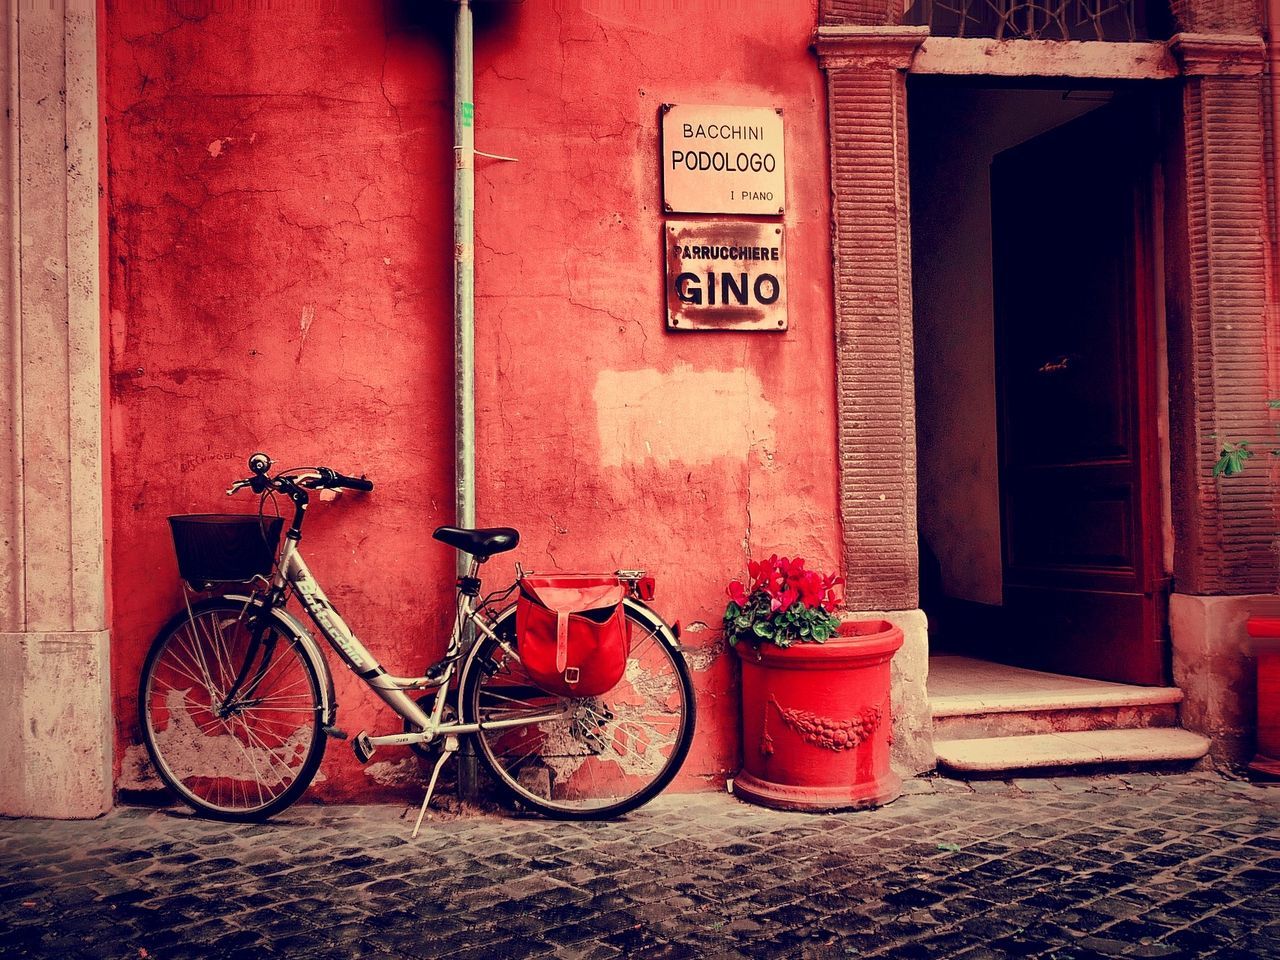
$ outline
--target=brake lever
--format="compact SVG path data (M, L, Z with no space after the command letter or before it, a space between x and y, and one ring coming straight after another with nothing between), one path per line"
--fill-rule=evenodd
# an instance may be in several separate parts
M321 502L331 502L337 499L342 490L328 485L336 478L336 472L326 467L317 467L316 472L320 475L299 482L299 485L311 490L318 490L318 497Z
M231 496L246 487L252 488L253 492L261 494L267 489L271 482L270 479L264 476L256 476L251 478L235 481L225 492L227 496Z

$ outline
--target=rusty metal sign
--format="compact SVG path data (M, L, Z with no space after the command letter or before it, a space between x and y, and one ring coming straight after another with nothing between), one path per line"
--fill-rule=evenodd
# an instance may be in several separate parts
M665 226L668 330L735 330L782 331L787 329L786 264L782 224L747 221L702 221L669 221Z
M783 111L773 108L676 105L662 105L663 185L665 209L670 212L682 212L779 215L785 211L785 182L783 156Z

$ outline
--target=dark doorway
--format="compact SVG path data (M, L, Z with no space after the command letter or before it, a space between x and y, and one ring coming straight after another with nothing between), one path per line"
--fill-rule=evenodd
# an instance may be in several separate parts
M931 647L1045 670L1134 683L1163 683L1167 580L1163 573L1156 417L1156 333L1152 197L1159 138L1152 99L1140 89L1058 90L978 87L971 81L913 80L910 93L912 180L923 607L930 616ZM982 195L957 200L954 192L966 188ZM978 183L957 183L965 169ZM963 266L941 264L947 256L965 261Z
M1163 680L1164 580L1159 569L1159 518L1156 488L1150 205L1156 137L1147 102L1122 99L998 155L991 168L1004 595L1005 614L1023 635L1019 645L1028 663L1055 671L1128 682L1157 683Z

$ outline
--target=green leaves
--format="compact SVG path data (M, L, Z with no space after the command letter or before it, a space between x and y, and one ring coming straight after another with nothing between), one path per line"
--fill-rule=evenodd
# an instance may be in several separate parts
M748 595L746 606L731 600L727 603L723 619L726 640L731 646L744 641L754 646L769 642L784 649L796 642L824 642L835 635L839 624L838 618L817 606L808 606L802 602L793 602L786 610L774 609L775 600L762 590Z
M1249 449L1249 441L1234 442L1226 441L1221 449L1218 460L1214 463L1212 475L1216 478L1220 476L1234 476L1243 472L1246 461L1254 456L1253 452Z
M725 637L731 646L743 640L756 648L768 641L783 649L795 642L824 642L837 634L839 620L831 611L838 607L843 579L835 574L826 575L807 569L805 560L800 557L789 558L772 555L766 560L749 562L749 581L732 580L725 589L729 598L723 618Z
M1250 441L1237 441L1225 440L1212 469L1213 478L1234 476L1243 472L1247 461L1256 455L1250 448ZM1280 410L1280 399L1271 399L1266 402L1269 410ZM1280 457L1280 449L1273 449L1269 451L1272 456Z

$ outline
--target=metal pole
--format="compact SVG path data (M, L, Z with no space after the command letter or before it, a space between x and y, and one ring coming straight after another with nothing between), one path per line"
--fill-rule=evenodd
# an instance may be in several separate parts
M455 221L454 243L455 371L455 446L456 524L462 527L473 527L475 523L475 500L474 331L474 169L473 28L472 13L468 0L457 0L454 67ZM457 559L458 576L467 575L469 558L459 552Z
M474 155L473 22L469 0L457 0L454 58L454 142L455 164L454 203L454 314L455 380L455 522L460 527L475 527L474 276ZM463 798L476 796L478 789L477 764L468 740L467 748L460 753L458 767L458 793ZM457 556L457 576L467 576L471 559L459 552ZM472 641L469 625L463 625L468 635L461 638L465 644Z

